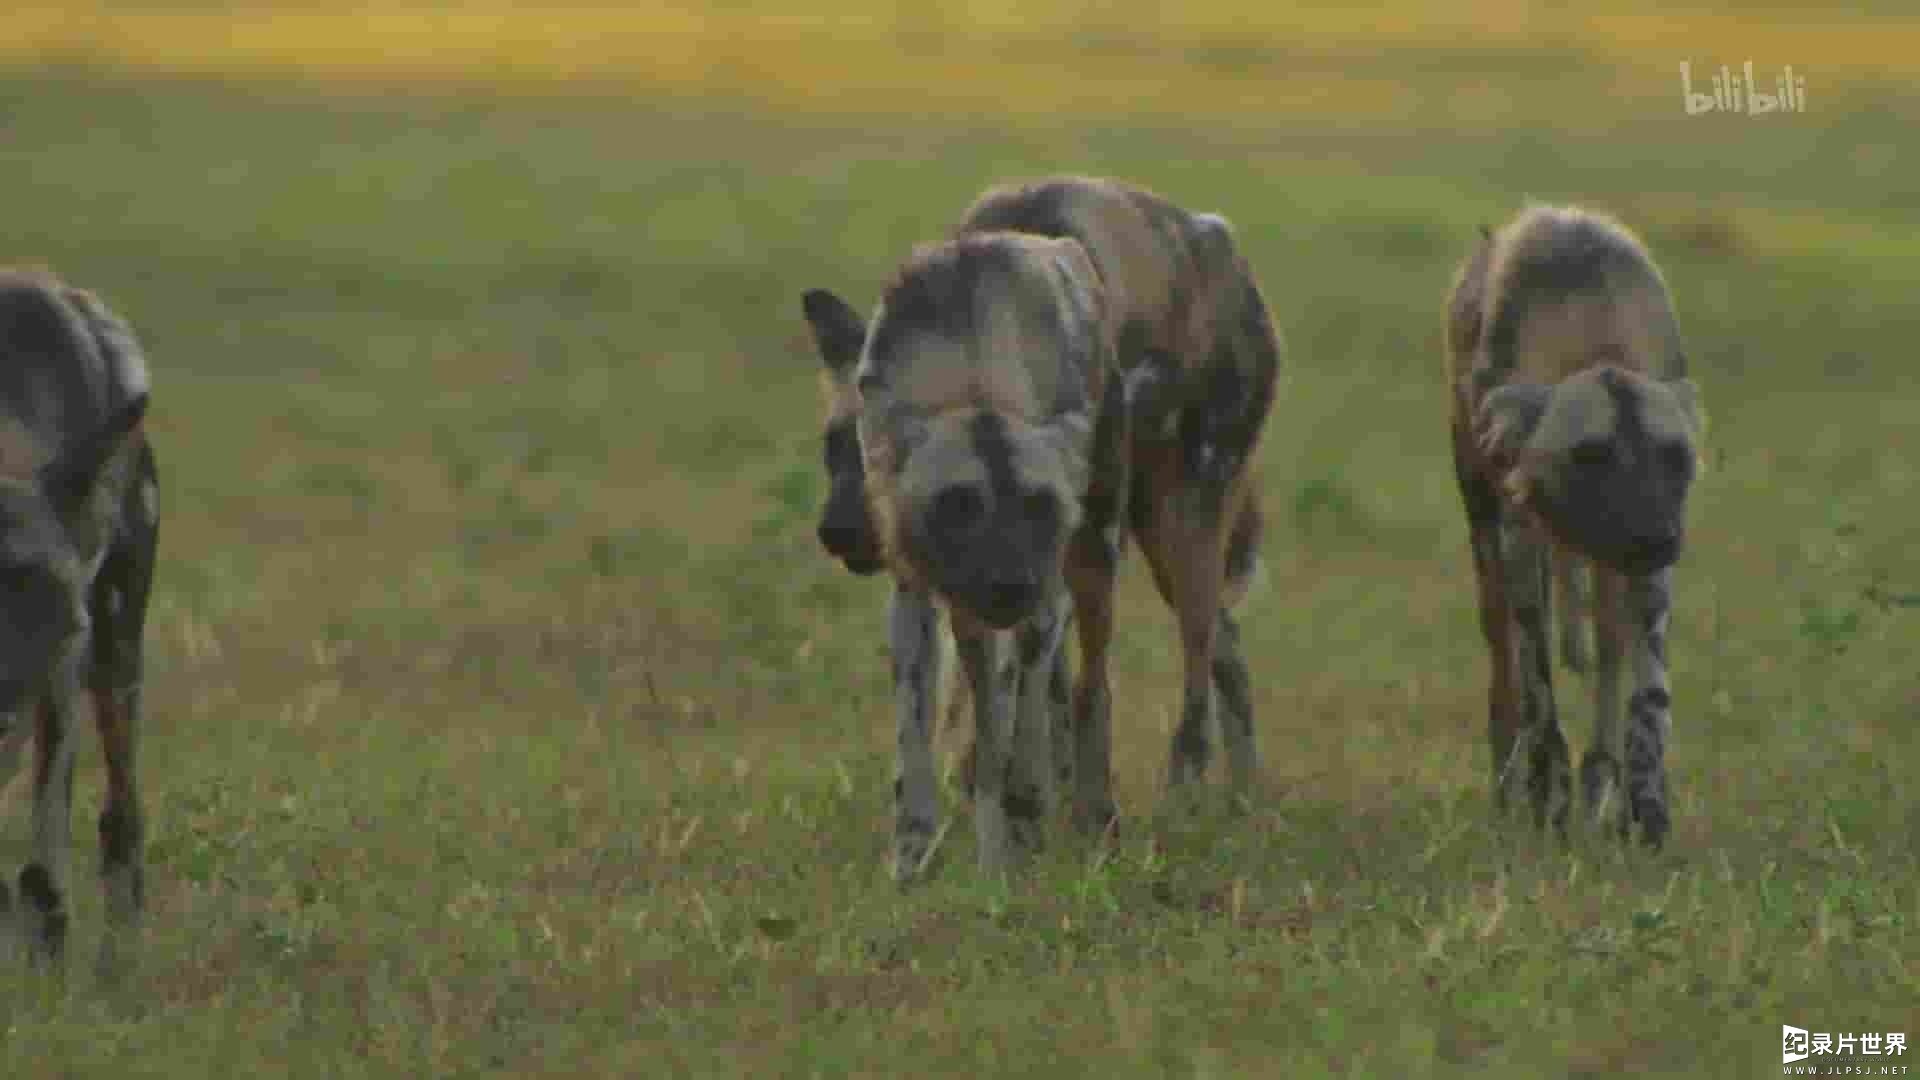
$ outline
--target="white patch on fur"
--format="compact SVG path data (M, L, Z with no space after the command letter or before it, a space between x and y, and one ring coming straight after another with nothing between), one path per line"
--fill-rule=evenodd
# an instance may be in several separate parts
M1531 498L1533 491L1532 479L1521 469L1515 469L1508 472L1503 480L1502 486L1510 505L1516 508L1523 508Z
M101 548L83 563L79 581L90 584L97 579L109 553L107 547L104 543Z
M122 353L122 360L118 368L118 373L121 383L130 398L149 392L150 386L150 377L144 359L137 355L128 356Z
M1650 635L1642 635L1637 641L1632 656L1633 680L1636 691L1652 687L1666 688L1668 684L1668 670L1666 665L1647 645L1648 637L1653 635L1665 640L1671 620L1670 609L1661 612L1654 617Z
M147 522L153 522L158 520L159 512L159 493L157 485L152 479L144 480L141 486L141 508Z
M128 329L117 320L100 324L97 331L110 347L113 367L112 377L129 400L150 390L150 377L143 351Z
M1197 229L1204 232L1230 234L1232 230L1231 224L1225 216L1215 212L1197 212L1191 215L1192 222Z

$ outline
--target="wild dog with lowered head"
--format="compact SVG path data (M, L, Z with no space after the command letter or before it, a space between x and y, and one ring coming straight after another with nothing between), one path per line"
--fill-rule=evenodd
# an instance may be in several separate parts
M1250 463L1276 390L1281 346L1260 291L1223 217L1187 212L1146 191L1102 179L1058 178L988 191L963 216L952 243L1001 232L1074 241L1086 258L1078 288L1097 299L1098 343L1124 395L1110 402L1121 415L1102 414L1102 427L1123 440L1114 476L1093 469L1081 531L1069 547L1066 572L1082 664L1073 692L1074 820L1084 828L1103 829L1113 822L1107 653L1111 636L1113 591L1125 527L1144 549L1160 592L1177 614L1186 668L1181 720L1170 749L1169 782L1175 786L1204 775L1213 689L1220 693L1231 780L1244 789L1257 773L1249 681L1231 611L1256 575L1260 522ZM858 380L869 373L892 304L883 299L871 330L845 303L824 290L813 290L803 304L827 369L830 395L846 405L829 420L827 462L835 483L819 529L823 545L857 572L887 551L895 515L878 483L872 453L861 461L865 432L843 422L850 415L869 425L874 409ZM936 618L914 614L931 606L904 588L894 604L896 676L901 682L898 853L918 850L915 835L932 833L935 817L930 764L921 766L937 670L920 658L936 656ZM955 311L978 305L975 293L956 287L935 306ZM978 757L976 783L994 768ZM1104 409L1115 392L1105 386L1097 392Z
M1674 565L1683 551L1688 492L1699 469L1702 416L1687 370L1678 323L1664 279L1640 241L1613 219L1581 208L1533 205L1497 232L1487 230L1456 274L1445 316L1453 453L1470 529L1483 631L1491 654L1489 729L1497 806L1528 798L1538 821L1564 825L1571 801L1570 760L1554 707L1547 620L1554 569L1563 584L1565 658L1572 668L1584 665L1578 614L1588 599L1595 630L1595 732L1581 765L1582 796L1594 824L1611 816L1624 837L1638 821L1644 840L1658 848L1669 831L1671 815L1664 758L1671 722L1666 646ZM1623 658L1629 660L1633 683L1623 706L1618 686ZM1589 570L1594 580L1590 598L1577 586Z
M1075 551L1112 530L1125 413L1118 383L1108 379L1100 296L1086 254L1076 242L1000 232L970 235L915 253L886 290L869 331L845 307L823 294L809 294L807 305L860 328L855 384L866 516L877 534L874 549L895 580L890 637L901 716L894 873L903 881L921 872L937 832L929 729L940 677L939 625L944 614L971 692L976 723L974 789L979 864L993 874L1036 845L1050 781L1051 719L1046 684L1064 632Z
M830 291L813 289L803 295L803 310L822 361L821 386L826 410L821 459L828 478L828 491L815 532L820 544L852 574L869 577L884 568L878 535L869 522L864 470L857 429L861 398L854 385L854 374L867 332L862 318ZM953 677L958 655L950 628L943 620L939 626L935 669L939 688L929 714L941 716L941 730L959 730L972 705L965 680ZM1071 771L1071 750L1066 713L1070 680L1066 651L1057 649L1049 684L1049 695L1055 706L1053 764L1058 781L1065 783ZM960 788L971 797L974 753L969 743L960 761Z
M142 426L150 382L143 352L126 323L97 298L40 271L0 270L0 582L0 740L10 741L15 758L32 723L32 848L12 898L0 883L0 913L19 928L35 965L60 962L69 921L64 896L71 850L71 796L83 690L91 697L107 767L106 805L99 819L101 875L110 925L99 959L105 972L114 972L123 933L137 928L144 906L143 866L144 824L135 766L136 737L141 715L142 644L158 534L158 473Z

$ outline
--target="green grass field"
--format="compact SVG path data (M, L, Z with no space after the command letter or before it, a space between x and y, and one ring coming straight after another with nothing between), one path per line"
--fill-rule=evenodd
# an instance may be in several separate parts
M0 980L0 1076L1551 1076L1771 1074L1779 1028L1920 1033L1920 389L1920 195L1912 81L1799 59L1763 4L1717 16L1783 48L1756 65L1813 64L1805 114L1684 116L1677 71L1751 58L1711 34L1648 46L1492 33L1482 45L1413 38L1266 54L1268 38L1159 56L1141 32L1130 90L1096 102L1071 92L1078 57L1116 80L1114 31L1047 70L1075 112L990 107L1000 69L913 97L734 94L725 78L680 88L415 82L400 72L292 79L170 70L82 49L12 59L0 79L0 258L44 262L102 292L140 328L153 360L165 511L144 758L153 906L142 971L124 988L97 987L85 965L103 913L90 868L101 770L89 731L76 806L75 969L64 987ZM1058 828L1042 862L1006 887L978 880L962 808L937 880L904 894L886 880L892 739L881 582L847 577L814 544L819 406L799 292L828 285L864 306L910 244L935 237L988 182L1060 171L1118 174L1233 219L1288 338L1288 374L1262 453L1270 582L1245 615L1265 776L1251 813L1154 814L1180 669L1173 628L1136 557L1125 572L1115 691L1122 842L1102 856ZM1674 613L1676 833L1657 857L1576 835L1570 850L1488 819L1483 650L1446 435L1438 326L1447 279L1474 232L1532 198L1593 201L1643 230L1672 282L1713 427ZM1233 87L1329 84L1210 120L1205 73L1224 64ZM1577 754L1589 730L1584 687L1560 671L1564 719ZM0 831L7 875L27 847L22 803ZM917 44L959 71L975 42ZM835 68L825 33L809 66Z

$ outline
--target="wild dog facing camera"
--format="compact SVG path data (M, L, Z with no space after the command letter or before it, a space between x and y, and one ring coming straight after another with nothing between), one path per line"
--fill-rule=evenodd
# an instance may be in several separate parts
M1078 505L1062 460L1061 434L1045 426L1028 426L992 410L960 410L931 419L909 452L894 486L900 548L927 583L950 602L994 629L1011 629L1038 609L1061 568L1067 539L1078 522Z
M1582 370L1555 384L1513 383L1489 391L1479 406L1475 430L1483 452L1503 471L1504 494L1513 505L1533 514L1560 543L1604 565L1638 577L1664 569L1678 561L1684 546L1687 496L1698 470L1700 423L1695 387L1687 378L1655 379L1610 365Z

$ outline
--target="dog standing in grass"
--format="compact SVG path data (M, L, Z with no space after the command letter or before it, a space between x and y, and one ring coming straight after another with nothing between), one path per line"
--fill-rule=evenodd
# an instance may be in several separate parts
M824 546L856 573L889 568L896 583L889 622L899 711L894 873L904 880L918 873L937 833L930 741L943 610L974 702L973 784L981 868L995 871L1038 834L1049 786L1054 687L1065 686L1058 653L1069 613L1080 645L1081 669L1072 689L1073 820L1085 830L1112 825L1108 672L1115 577L1127 533L1142 546L1160 591L1177 617L1185 665L1182 713L1170 750L1169 785L1179 786L1204 775L1216 689L1233 785L1245 789L1257 774L1249 678L1230 611L1255 575L1261 527L1250 464L1275 394L1282 347L1261 294L1224 218L1188 212L1149 192L1102 179L1060 178L987 191L965 214L948 243L916 253L885 292L870 322L828 291L809 291L803 304L825 367L831 400L825 457L832 485L818 531Z
M1484 236L1456 274L1445 323L1454 461L1470 528L1482 624L1492 661L1489 719L1496 803L1502 808L1526 798L1539 821L1564 825L1571 801L1571 760L1555 711L1548 635L1551 583L1561 584L1563 659L1576 670L1589 666L1582 617L1589 607L1594 630L1595 732L1580 769L1584 803L1593 823L1612 821L1624 836L1638 823L1644 840L1657 848L1669 832L1671 812L1664 758L1672 720L1666 649L1674 565L1683 551L1688 493L1699 468L1702 422L1665 280L1640 242L1619 223L1589 210L1535 205ZM1618 690L1623 662L1632 674L1624 703Z
M106 805L99 819L100 871L110 924L99 960L105 974L115 972L122 933L137 927L144 905L143 868L144 825L134 763L143 663L142 643L157 542L158 492L154 458L143 431L149 378L142 350L127 325L97 298L40 271L0 270L0 777L11 777L25 746L31 745L32 846L14 895L0 882L0 920L23 939L36 965L59 963L65 946L72 787L83 698L91 698L107 766Z

